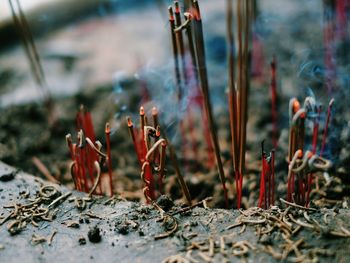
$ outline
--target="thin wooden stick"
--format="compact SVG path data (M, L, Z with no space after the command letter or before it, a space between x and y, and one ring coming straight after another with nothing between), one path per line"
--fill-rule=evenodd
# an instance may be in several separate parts
M47 180L57 184L59 183L56 178L52 175L46 166L42 163L40 159L34 156L33 158L32 156L32 161L33 163L38 169L46 178Z

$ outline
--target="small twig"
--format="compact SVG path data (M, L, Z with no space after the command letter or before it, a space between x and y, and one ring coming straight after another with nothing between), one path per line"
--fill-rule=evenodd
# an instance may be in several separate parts
M57 198L48 205L48 207L49 209L55 207L55 205L62 201L63 200L64 200L72 194L72 192L68 192L64 194Z
M88 194L88 197L92 197L91 196L96 189L99 183L100 183L101 173L101 169L99 164L96 160L94 163L96 169L97 177L92 188L91 189Z
M237 222L239 223L236 223L232 225L227 226L226 229L227 230L240 226L244 223L241 222Z
M266 218L254 220L252 219L247 219L243 218L239 220L243 223L252 224L264 224L266 222Z
M238 234L242 234L246 229L246 224L243 224L242 228Z
M300 221L299 219L295 219L292 215L293 214L289 214L290 219L295 223L303 227L311 229L315 229L315 226L307 223L305 222Z
M172 221L173 219L173 225L169 230L162 234L155 236L154 239L157 240L165 238L170 236L177 231L178 227L178 225L177 221L174 217L167 215L166 215L163 220L163 224L166 224L167 220L169 220L169 217Z
M198 252L198 256L199 256L206 262L212 262L212 258L207 255L207 254L202 252Z
M43 242L47 242L47 238L43 236L41 236L37 234L33 234L32 237L31 241L33 245L36 245Z
M57 232L57 230L55 229L50 236L47 237L47 242L49 246L51 246L53 239Z
M248 251L248 246L246 245L244 241L240 241L235 243L234 243L232 247L238 249L234 249L233 251L233 255L236 256L242 256L247 254L249 250Z
M289 202L285 200L282 198L280 198L280 201L288 205L301 209L311 211L317 211L317 209L313 208L304 207L295 203Z
M170 214L172 216L177 214L186 212L193 209L194 208L198 206L199 206L205 202L211 201L214 198L212 197L207 197L207 198L192 205L181 209Z
M37 168L46 178L49 181L56 184L59 184L59 182L50 172L46 166L42 163L40 159L34 156L33 158L32 156L32 161L33 163Z

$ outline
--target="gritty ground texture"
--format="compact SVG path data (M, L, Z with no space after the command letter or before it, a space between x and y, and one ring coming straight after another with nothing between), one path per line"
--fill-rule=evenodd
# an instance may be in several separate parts
M64 187L53 185L1 163L0 168L0 207L0 258L2 262L116 262L233 262L240 260L251 262L327 262L335 259L336 262L347 262L350 258L349 248L350 226L348 218L350 212L346 209L314 209L306 210L291 206L287 210L284 204L266 211L256 208L240 211L205 208L207 202L202 202L191 209L174 205L172 201L164 197L159 199L156 205L146 205L126 201L116 198L89 198L84 194L76 192L71 193Z

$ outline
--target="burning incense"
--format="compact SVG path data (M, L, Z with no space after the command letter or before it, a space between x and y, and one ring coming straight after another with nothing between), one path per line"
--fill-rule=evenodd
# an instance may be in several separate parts
M228 205L228 199L226 186L225 184L226 180L225 176L222 162L220 154L220 148L216 132L216 127L214 121L210 99L209 87L208 80L206 64L204 43L202 26L202 22L198 2L199 1L195 0L193 2L195 12L194 17L194 26L195 30L194 35L195 35L196 57L197 63L198 65L199 77L203 95L205 108L212 140L218 168L219 174L220 179L223 187L226 205Z
M180 185L188 203L191 204L191 199L188 188L180 171L176 155L173 148L166 138L164 133L161 139L161 132L159 124L158 113L157 108L153 107L152 110L153 125L158 125L155 127L145 125L147 116L146 116L143 106L140 109L140 130L143 131L141 135L136 133L133 128L133 124L130 118L127 118L128 129L133 142L135 151L138 157L141 167L141 177L145 184L143 191L147 202L153 202L156 197L155 187L152 170L158 171L159 180L158 181L159 191L162 192L163 179L165 175L165 166L166 148L168 148L170 153L170 158L173 163L177 177L180 183ZM151 140L152 137L155 140ZM141 152L140 149L144 149ZM152 145L152 141L154 141Z

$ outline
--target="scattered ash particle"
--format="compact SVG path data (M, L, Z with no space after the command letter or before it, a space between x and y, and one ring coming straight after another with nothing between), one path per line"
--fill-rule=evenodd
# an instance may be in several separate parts
M173 200L169 197L165 195L161 195L157 200L157 205L163 209L163 210L167 212L168 211L174 206L174 204Z
M93 243L97 243L101 241L101 237L100 230L97 226L97 225L95 226L89 230L88 235L89 241Z
M85 245L86 243L86 239L84 237L80 237L78 241L79 243L79 245Z
M0 181L5 182L7 182L12 180L16 177L14 176L18 173L15 171L5 174L0 175Z
M129 232L129 228L127 224L123 223L116 226L116 228L117 232L123 235L127 235Z

